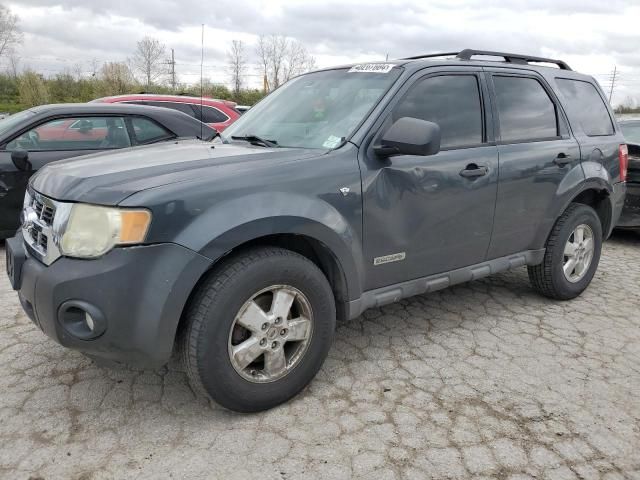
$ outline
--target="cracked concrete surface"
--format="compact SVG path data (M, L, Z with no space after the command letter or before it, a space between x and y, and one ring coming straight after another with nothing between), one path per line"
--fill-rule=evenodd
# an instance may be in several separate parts
M640 479L640 234L617 234L605 246L600 268L590 288L578 299L560 304L534 294L522 269L365 312L363 316L339 327L336 342L318 378L296 399L267 413L248 415L233 414L194 396L177 364L156 372L101 369L77 352L65 350L43 335L24 315L3 274L0 285L0 477L11 479L214 478L227 479L368 478L375 479L473 478L552 479Z

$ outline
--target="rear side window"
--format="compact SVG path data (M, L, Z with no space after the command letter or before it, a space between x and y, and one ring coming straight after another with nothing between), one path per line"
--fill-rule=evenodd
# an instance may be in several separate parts
M135 117L131 119L131 123L136 141L140 144L149 143L173 137L174 135L170 132L150 119L142 117Z
M223 123L230 119L229 117L219 110L213 107L202 106L202 116L201 113L201 105L193 105L193 108L196 114L196 118L200 120L205 123Z
M568 108L573 116L579 120L586 135L593 136L614 135L614 127L606 106L602 98L595 87L590 83L583 81L567 79L556 79L559 88L563 96L568 103Z
M482 143L483 139L482 116L482 109L477 78L472 75L442 75L418 81L394 109L393 117L394 121L402 117L411 117L429 121L439 124L441 131L441 148L446 148L475 145Z
M196 117L194 111L190 105L186 103L174 102L163 102L149 101L147 104L152 106L168 108L175 110L180 111L187 114L192 117Z
M502 142L531 141L558 137L558 126L556 110L554 104L543 87L536 79L520 77L494 76L493 80L496 93L501 137Z

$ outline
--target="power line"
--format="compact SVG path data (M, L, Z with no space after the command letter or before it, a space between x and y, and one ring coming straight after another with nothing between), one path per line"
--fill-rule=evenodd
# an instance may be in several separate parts
M609 103L611 103L613 91L614 91L615 84L617 73L617 65L614 65L614 68L613 73L611 77L611 83L609 97Z

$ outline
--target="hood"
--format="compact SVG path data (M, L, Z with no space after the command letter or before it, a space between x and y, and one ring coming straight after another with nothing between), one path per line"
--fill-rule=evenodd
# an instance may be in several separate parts
M325 150L312 150L285 148L269 148L238 144L226 144L187 140L182 140L108 152L103 152L51 163L40 170L32 177L31 184L33 189L53 199L64 201L77 201L114 206L136 192L177 182L183 182L208 176L215 176L219 167L225 164L224 175L232 175L235 169L239 176L251 169L254 163L269 161L275 164L324 154Z

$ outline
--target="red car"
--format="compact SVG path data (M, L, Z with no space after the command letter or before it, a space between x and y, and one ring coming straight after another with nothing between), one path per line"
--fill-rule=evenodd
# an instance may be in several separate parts
M123 95L99 98L91 102L114 103L128 103L164 107L184 112L221 132L232 123L240 116L240 112L235 109L236 104L230 101L214 99L207 97L202 98L198 97L150 94L134 94L130 95Z

